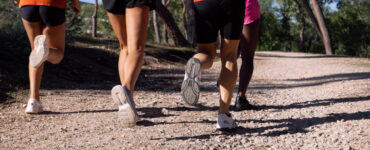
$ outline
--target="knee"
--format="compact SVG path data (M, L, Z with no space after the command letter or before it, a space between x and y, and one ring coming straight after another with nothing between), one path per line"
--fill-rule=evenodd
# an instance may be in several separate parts
M129 55L133 54L139 56L143 56L144 54L144 48L142 47L134 47L136 48L132 48L128 49L128 53Z
M236 62L237 58L237 54L235 53L228 53L230 54L225 54L221 56L221 61L224 62Z
M65 54L61 54L58 58L51 60L47 60L52 64L57 64L61 63L62 59L63 61L64 55Z
M124 50L128 51L127 50L127 45L123 43L120 41L119 44L121 52Z

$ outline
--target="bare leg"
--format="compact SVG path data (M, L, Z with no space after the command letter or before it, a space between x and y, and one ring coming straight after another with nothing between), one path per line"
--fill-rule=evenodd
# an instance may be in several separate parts
M239 44L239 40L234 40L222 39L221 48L221 56L222 66L220 75L218 83L219 83L220 93L221 97L220 100L220 104L219 113L229 114L229 108L233 94L233 90L236 83L238 70L237 69L237 61L236 63L237 55L237 48Z
M49 27L45 27L43 30L43 34L46 35L48 44L49 46L49 54L47 60L49 62L53 64L59 64L62 60L64 58L65 44L65 35L66 23L64 23L62 24L57 26Z
M29 65L29 71L30 89L30 98L33 98L39 100L39 90L40 86L41 78L43 71L44 66L42 65L38 68L34 68ZM27 33L27 35L29 39L32 51L34 48L34 40L36 36L41 34L42 33L42 29L43 27L40 22L29 22L25 20L22 19L23 23Z
M47 59L52 63L58 63L63 59L64 53L64 39L65 28L65 24L60 25L55 27L45 27L39 22L29 22L23 19L22 20L25 28L30 42L31 48L33 51L34 49L34 40L37 35L41 35L43 33L47 36L48 40L48 44L50 48L49 55ZM40 100L39 95L39 91L44 67L43 63L40 67L36 68L33 67L29 65L29 69L30 91L30 98L34 98L35 99Z
M120 52L118 66L119 73L121 84L124 85L124 78L125 80L124 71L124 66L127 54L127 40L126 23L126 19L125 15L108 13L109 18L113 29L115 33L118 38L120 45Z
M198 53L192 57L199 59L201 65L201 69L208 69L212 67L213 61L216 55L216 42L212 43L206 44L197 44L198 49Z
M124 79L122 84L126 86L130 91L132 96L135 84L141 70L143 62L144 49L146 40L146 36L149 14L149 6L138 6L133 8L126 8L127 38L128 36L127 42L128 52L123 67L125 75L124 74Z
M254 67L253 61L255 53L256 48L258 43L259 21L260 20L257 20L252 23L247 25L244 25L243 30L243 35L241 38L240 44L241 48L241 53L242 63L240 68L239 79L238 96L241 97L245 97L246 91L247 89L253 73Z

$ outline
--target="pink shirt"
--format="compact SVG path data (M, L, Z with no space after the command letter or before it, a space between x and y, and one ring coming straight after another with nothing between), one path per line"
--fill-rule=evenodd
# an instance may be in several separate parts
M244 25L249 24L259 19L260 19L260 8L259 4L257 0L246 0L246 7L245 12Z

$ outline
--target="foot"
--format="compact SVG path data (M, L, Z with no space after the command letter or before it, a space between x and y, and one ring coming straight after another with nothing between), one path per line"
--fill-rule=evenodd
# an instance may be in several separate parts
M237 111L246 110L251 110L253 107L248 101L246 98L247 97L241 97L237 96L236 99L235 103L235 107Z
M46 36L44 35L39 35L35 37L34 44L34 49L31 53L29 57L29 62L32 67L36 68L40 66L41 64L45 62L49 54L49 47L46 40L47 40Z
M134 103L129 91L125 86L118 85L114 87L113 88L111 92L112 96L112 97L115 103L118 105L119 109L118 114L119 114L119 118L125 121L125 125L128 127L132 127L135 126L138 119L138 115L135 108L135 103Z
M199 88L199 81L201 70L201 66L200 61L196 58L193 58L189 59L185 67L185 73L184 80L181 87L181 92L182 98L187 104L192 105L196 105L197 102L199 98L200 89Z
M42 105L40 101L32 98L31 97L28 101L27 108L26 106L25 112L28 114L36 114L41 113L43 112Z
M236 122L232 119L232 115L230 114L218 114L218 116L216 130L227 131L235 130L237 126Z

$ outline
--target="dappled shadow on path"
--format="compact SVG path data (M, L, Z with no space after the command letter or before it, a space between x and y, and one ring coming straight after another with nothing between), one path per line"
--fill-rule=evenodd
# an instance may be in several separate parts
M321 55L311 56L313 55L309 56L289 56L283 55L273 54L257 53L256 52L256 56L263 57L269 57L284 58L290 58L303 59L301 58L305 59L309 59L322 58L342 58L347 56L343 56L327 55Z
M287 81L307 81L324 80L331 80L332 82L343 81L354 80L369 79L370 77L370 72L356 72L352 73L344 73L328 75L321 76L315 77L306 78L292 79L287 79Z
M280 83L276 84L278 83L274 83L273 84L274 80L265 83L259 83L257 84L253 83L253 78L251 84L248 88L248 90L279 90L297 88L307 87L318 86L330 83L347 81L360 80L370 79L370 72L357 72L355 73L343 73L328 75L307 78L289 79L281 80L277 80L275 81ZM213 85L201 85L201 91L210 92L218 92L218 88L216 86L216 79L214 79L215 84ZM299 83L288 83L290 82L297 82ZM237 90L237 86L236 85L235 90ZM209 80L209 82L211 81L213 80Z
M370 119L370 111L364 111L366 112L347 113L343 113L331 114L325 117L300 118L294 119L290 118L284 119L280 119L258 120L240 120L236 122L245 122L266 123L274 123L278 125L265 126L267 127L250 128L238 127L236 131L230 132L216 132L208 134L199 135L193 136L182 136L166 138L164 139L169 140L176 140L199 139L208 139L212 136L221 135L225 134L228 135L244 135L248 134L257 133L261 136L278 136L288 134L305 133L310 132L306 129L312 126L329 123L340 121L348 121L366 119ZM203 122L202 121L198 122L186 122L189 123L204 123L215 124L215 121L207 121ZM152 140L158 140L164 138L155 138ZM273 131L267 131L269 130L275 130ZM266 132L268 133L263 133Z
M324 117L300 118L273 119L261 120L236 120L243 123L247 122L262 123L272 123L275 125L265 126L266 127L250 128L238 127L236 131L232 132L213 132L209 134L206 134L194 136L185 136L166 138L164 139L171 140L176 140L199 139L208 139L212 136L225 134L230 135L240 134L242 135L256 133L261 136L278 136L286 134L305 133L310 131L306 130L311 126L334 122L339 121L346 121L366 119L370 119L370 111L363 111L365 112L347 113L342 113L330 114ZM365 96L363 97L334 98L327 99L317 100L295 103L289 105L279 106L255 106L255 110L266 109L277 109L281 110L292 109L299 109L304 108L326 106L337 103L343 103L365 101L370 101L370 96ZM218 110L218 107L201 106L199 107L189 108L185 107L181 107L167 108L168 110L175 111L214 111ZM217 121L203 120L202 121L176 122L151 122L156 125L161 124L186 124L190 123L191 124L196 123L200 124L205 123L212 125ZM162 139L164 138L155 138L152 140ZM267 131L272 130L274 131Z
M333 98L318 100L309 101L293 103L288 105L253 105L253 110L272 109L278 109L282 110L291 109L296 109L314 107L327 106L338 103L358 102L363 101L370 101L370 96L366 96L362 97L356 97L338 98Z
M347 73L337 74L327 75L315 77L308 78L292 79L287 79L284 81L303 82L310 82L308 83L279 84L269 83L263 84L252 85L247 89L254 90L263 90L282 89L299 88L304 87L317 86L329 83L346 81L357 80L370 79L370 72L359 72L357 73Z
M93 110L77 111L64 112L48 111L44 111L43 113L37 114L35 115L51 115L66 114L73 114L88 113L104 113L115 112L118 110L116 109L108 109L106 110Z

